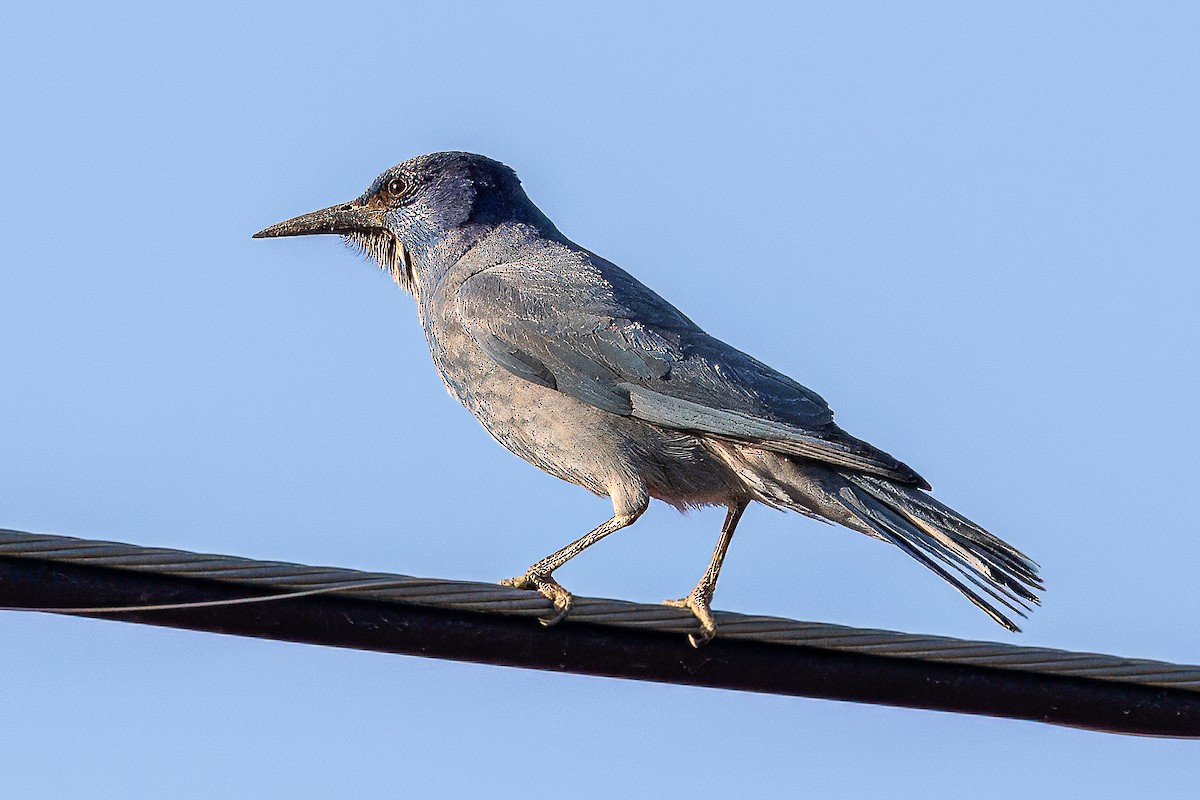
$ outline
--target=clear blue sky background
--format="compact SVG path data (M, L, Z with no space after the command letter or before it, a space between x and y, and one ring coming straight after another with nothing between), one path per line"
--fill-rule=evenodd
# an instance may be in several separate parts
M708 329L821 392L847 428L914 464L946 500L1029 552L1043 565L1050 593L1022 636L1012 638L902 553L860 536L758 508L743 521L716 599L719 608L1199 663L1196 513L1200 171L1199 15L1194 4L777 4L628 4L584 11L557 4L290 4L7 5L0 33L0 234L0 526L274 559L488 581L510 576L607 516L608 502L543 475L497 446L437 382L409 298L333 238L252 242L249 234L280 219L356 196L383 168L424 151L467 148L512 164L537 204L571 237L631 270ZM561 797L882 796L1186 796L1200 777L1196 745L944 714L563 676L46 616L0 613L3 794L17 798L458 796L535 791ZM660 508L561 572L577 593L653 601L687 592L706 564L721 516Z

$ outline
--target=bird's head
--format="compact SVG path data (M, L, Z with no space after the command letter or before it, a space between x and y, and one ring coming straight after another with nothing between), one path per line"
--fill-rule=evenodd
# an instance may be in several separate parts
M506 221L553 227L525 194L514 171L500 162L473 153L445 152L415 157L385 171L355 200L296 217L261 230L253 238L261 238L321 234L337 234L378 261L405 290L412 292L416 286L416 271L431 260L456 258L485 231Z

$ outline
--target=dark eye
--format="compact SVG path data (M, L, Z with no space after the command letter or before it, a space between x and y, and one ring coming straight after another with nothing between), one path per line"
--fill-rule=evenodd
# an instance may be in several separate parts
M404 180L400 178L394 178L387 183L387 192L394 197L399 197L405 194L408 190L408 183Z

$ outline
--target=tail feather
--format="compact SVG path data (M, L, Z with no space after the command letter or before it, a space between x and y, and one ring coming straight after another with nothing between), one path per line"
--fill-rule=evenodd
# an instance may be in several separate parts
M1010 619L963 581L967 582L998 603L1021 617L1040 601L1035 592L1044 588L1035 562L1006 543L919 490L860 474L844 474L848 484L837 496L848 510L878 533L946 580L999 623L1012 631L1020 630ZM958 575L948 571L943 565L952 568Z
M821 520L833 522L893 544L948 582L997 622L1012 631L1019 630L1005 611L1020 617L1040 602L1036 593L1044 589L1035 561L918 488L874 475L711 439L708 448L726 463L755 499L776 508L787 508Z
M854 476L855 482L874 493L883 493L892 502L900 503L911 513L931 525L949 527L961 536L992 555L1026 582L1042 589L1041 580L1037 573L1039 565L1023 553L941 503L930 495L885 481L881 481L865 476Z

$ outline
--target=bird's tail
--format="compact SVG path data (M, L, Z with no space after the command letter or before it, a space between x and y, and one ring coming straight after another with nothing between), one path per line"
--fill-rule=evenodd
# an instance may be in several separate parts
M837 502L880 537L896 545L913 558L943 578L1001 625L1015 632L1020 630L999 607L1003 607L1022 617L1040 600L1035 592L1044 589L1036 563L1013 547L919 489L893 483L883 478L860 474L843 474L847 484L836 496Z
M1023 617L1039 601L1036 592L1044 589L1037 564L1018 550L919 489L879 477L795 459L779 457L759 450L721 448L724 461L736 470L759 500L843 525L891 543L944 579L1001 625L1015 632L1019 630L1005 611Z

